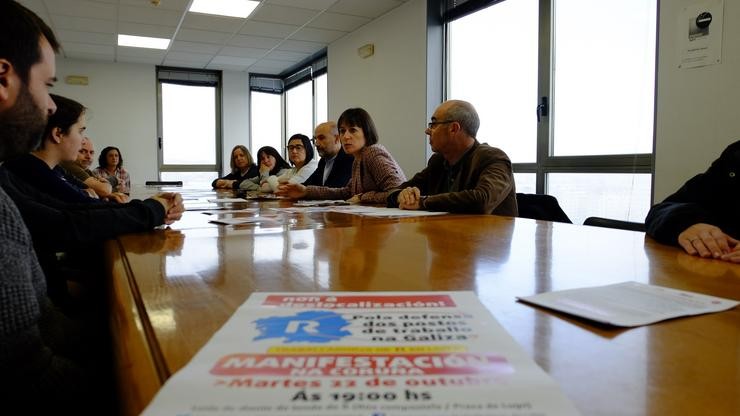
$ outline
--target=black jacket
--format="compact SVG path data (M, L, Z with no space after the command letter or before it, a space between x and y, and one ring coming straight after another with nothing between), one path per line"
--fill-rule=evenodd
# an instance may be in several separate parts
M318 163L318 167L314 172L302 185L324 186L334 188L343 188L348 184L352 174L352 165L354 160L353 156L346 154L341 147L325 183L323 183L323 178L326 161L325 158L321 158Z
M734 238L740 238L740 176L740 141L736 141L727 147L722 153L719 159L715 160L706 172L695 176L687 182L676 192L650 209L645 221L648 235L663 243L677 245L678 234L695 223L706 223L715 225Z

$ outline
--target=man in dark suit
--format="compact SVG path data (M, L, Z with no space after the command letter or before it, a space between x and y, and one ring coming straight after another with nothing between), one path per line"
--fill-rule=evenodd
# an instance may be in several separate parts
M321 157L316 170L302 185L325 186L335 188L340 188L346 186L351 177L354 158L343 151L336 123L332 121L328 121L320 124L315 129L315 135L312 141L315 145L318 152Z

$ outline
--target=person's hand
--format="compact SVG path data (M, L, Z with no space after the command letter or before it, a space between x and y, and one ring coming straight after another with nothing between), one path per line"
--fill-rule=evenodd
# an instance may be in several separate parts
M216 182L216 188L232 188L235 181L234 180L218 179Z
M99 199L99 197L97 193L91 188L86 188L85 190L89 197L97 199Z
M740 263L740 244L736 244L731 252L724 254L720 257L721 260L730 262L735 263Z
M165 208L166 216L165 214L164 224L170 225L181 218L183 213L185 210L182 197L179 193L159 193L151 198L161 202Z
M357 204L361 203L361 195L359 194L353 196L346 201L347 202L351 204Z
M704 258L712 257L718 259L734 261L740 262L740 253L737 253L739 247L740 241L733 238L726 234L718 227L700 222L689 227L679 234L678 239L679 244L689 255L697 255Z
M259 171L261 176L267 175L269 173L270 169L270 168L263 164L260 164Z
M306 196L307 192L306 186L296 183L285 183L278 187L275 193L281 196L286 196L292 199L298 199L302 198Z
M415 187L409 187L404 189L398 194L397 199L398 204L400 209L411 210L416 210L420 209L421 197L420 190Z
M111 201L119 203L125 203L129 201L129 196L125 194L117 192L113 192L115 193L112 193L106 197L109 201Z

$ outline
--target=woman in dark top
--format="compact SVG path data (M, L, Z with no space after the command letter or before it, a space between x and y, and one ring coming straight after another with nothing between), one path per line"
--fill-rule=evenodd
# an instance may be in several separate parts
M27 154L6 162L5 166L18 177L43 192L62 201L72 203L83 203L100 202L83 189L88 187L77 183L73 183L66 179L63 170L58 166L60 162L76 160L83 139L86 126L85 107L76 101L56 95L50 94L57 107L57 111L53 115L49 116L42 141L39 149Z
M707 258L711 257L740 264L740 176L740 141L736 141L728 146L706 172L697 175L684 184L679 190L660 203L652 207L645 220L647 233L661 243L679 245L689 254Z
M291 169L290 165L283 158L276 149L270 146L264 146L258 150L257 155L260 164L259 169L259 175L246 179L239 184L240 189L247 190L262 190L268 193L272 191L266 181L269 176L279 176Z
M237 145L232 149L230 160L231 173L221 178L216 179L212 183L212 188L227 189L237 189L240 183L245 179L257 176L259 175L259 168L254 162L250 153L244 145Z

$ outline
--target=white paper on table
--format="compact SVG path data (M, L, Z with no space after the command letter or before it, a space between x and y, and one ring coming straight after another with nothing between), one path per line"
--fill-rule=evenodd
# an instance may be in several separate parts
M337 206L346 206L351 204L344 200L299 200L292 205L295 207L316 207Z
M326 293L254 293L183 369L169 379L146 409L144 415L188 415L192 416L246 414L253 416L367 416L371 415L454 416L575 415L579 414L552 379L538 367L481 304L474 292L330 292Z
M229 214L252 213L256 213L260 211L260 208L245 208L243 209L221 210L203 211L202 214L209 215L221 215Z
M243 198L219 198L215 199L208 199L208 202L215 203L243 203L247 202L247 200Z
M230 218L218 218L208 221L211 223L226 225L234 225L256 223L266 222L269 223L273 223L280 222L274 217L267 218L265 217L234 217Z
M353 205L349 206L330 207L332 211L372 217L390 217L394 218L407 217L417 217L430 216L445 215L449 212L436 212L420 210L404 210L397 208L374 207L370 206Z
M740 302L696 293L634 282L625 282L604 286L556 291L518 298L519 300L595 321L621 327L631 327L651 324L668 319L724 311L737 306Z

